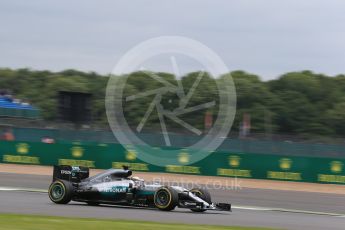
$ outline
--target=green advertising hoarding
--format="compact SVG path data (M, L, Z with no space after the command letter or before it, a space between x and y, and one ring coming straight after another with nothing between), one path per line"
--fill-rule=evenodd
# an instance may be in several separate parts
M345 184L345 159L293 156L285 156L262 154L248 153L214 152L199 162L189 165L189 155L188 150L182 150L178 156L178 160L182 165L167 165L163 167L156 166L138 159L136 151L128 146L125 148L119 144L96 144L64 143L50 144L31 142L6 142L0 141L0 155L2 163L32 164L37 165L51 165L60 164L77 165L103 169L112 168L119 168L123 165L129 165L132 170L137 171L176 173L213 176L279 180L303 182L328 183Z

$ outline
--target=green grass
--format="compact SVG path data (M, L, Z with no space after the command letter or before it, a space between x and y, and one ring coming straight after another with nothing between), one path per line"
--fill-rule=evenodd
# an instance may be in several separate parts
M145 222L121 220L111 220L97 219L77 218L55 217L47 216L25 215L9 214L0 214L0 229L3 230L61 230L65 229L82 230L107 229L130 230L152 230L156 229L173 230L179 229L190 230L263 230L268 228L233 227L212 226L204 225L197 225L175 224L167 224L151 222Z

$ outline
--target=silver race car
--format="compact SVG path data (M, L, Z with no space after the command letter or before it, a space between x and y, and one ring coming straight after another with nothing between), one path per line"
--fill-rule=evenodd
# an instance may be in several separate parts
M167 211L171 211L176 207L189 209L195 212L203 212L208 210L231 211L231 205L226 203L212 203L210 194L207 190L200 188L194 188L189 190L178 186L166 186L159 184L148 184L142 179L132 176L132 172L125 165L123 169L110 169L89 178L89 169L85 167L60 165L61 166L54 166L53 179L48 191L49 197L54 203L61 204L68 204L70 201L85 202L90 205L108 204L117 205L145 207L152 207Z

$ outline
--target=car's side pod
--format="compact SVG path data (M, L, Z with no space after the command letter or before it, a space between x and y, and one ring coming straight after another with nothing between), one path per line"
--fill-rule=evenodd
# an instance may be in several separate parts
M53 178L53 182L59 179L62 180L71 181L69 182L79 183L80 181L89 177L89 168L80 166L59 165L58 165L54 165Z

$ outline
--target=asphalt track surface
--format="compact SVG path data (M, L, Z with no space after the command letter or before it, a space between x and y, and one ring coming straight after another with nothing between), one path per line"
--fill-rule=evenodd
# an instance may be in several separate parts
M68 205L57 205L52 203L49 199L46 193L19 191L0 191L0 212L5 213L15 213L49 215L56 216L101 218L137 220L178 223L222 225L241 226L254 226L269 227L285 229L301 229L326 230L345 229L345 197L342 195L315 193L254 189L242 188L244 189L234 191L222 190L210 190L213 200L217 202L230 202L235 206L232 213L224 212L216 212L194 213L188 210L180 209L170 212L163 212L158 210L126 207L102 206L92 207L85 204L72 202ZM26 188L45 189L49 186L50 180L50 176L23 175L4 173L0 173L0 187L19 187ZM299 210L309 211L307 213L298 211ZM331 215L331 213L336 214L340 215Z

